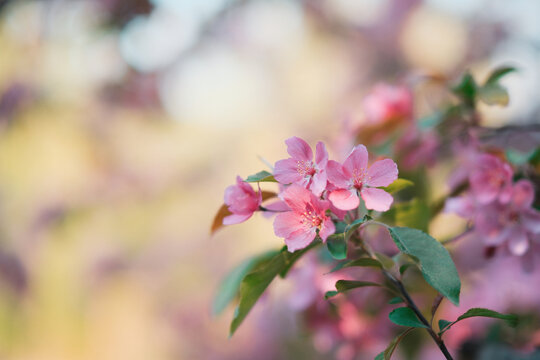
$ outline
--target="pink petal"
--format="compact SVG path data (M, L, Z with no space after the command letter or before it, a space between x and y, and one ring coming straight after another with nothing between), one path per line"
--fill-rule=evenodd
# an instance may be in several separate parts
M320 236L323 242L325 242L328 237L329 236L335 233L335 226L331 219L327 217L323 222L321 228L319 232L319 236Z
M329 199L335 207L341 210L345 211L354 209L359 206L359 198L354 189L352 190L341 189L330 192Z
M328 161L328 153L325 146L323 142L318 142L316 146L316 151L315 162L318 166L320 171L321 170L325 169Z
M288 184L297 182L302 181L303 177L297 170L297 161L293 159L289 158L289 159L280 160L275 163L274 172L274 176L277 181L283 184Z
M367 209L372 209L378 211L388 211L393 201L393 197L388 193L382 189L372 188L363 188L361 191L361 196L365 203Z
M540 212L536 210L532 209L530 209L521 213L520 219L521 223L526 229L528 231L533 234L540 234Z
M227 216L223 219L223 225L232 225L241 223L249 219L253 214L254 213L251 213L247 214L234 214Z
M321 172L317 172L312 178L312 181L310 189L316 196L320 196L327 186L327 175L325 171Z
M289 207L284 201L279 200L268 204L265 204L264 207L268 210L274 212L283 212L292 210Z
M390 159L385 159L377 161L371 165L367 171L366 184L369 186L377 187L382 186L387 186L389 185L398 178L398 169L396 163Z
M310 147L303 139L296 137L291 137L284 142L287 144L287 150L291 157L297 160L311 161L313 157L312 151Z
M302 228L292 233L287 237L285 238L285 242L287 246L289 252L293 252L297 250L302 249L306 247L313 241L316 236L316 232L315 229L308 229Z
M343 173L343 168L341 164L333 160L329 160L327 164L327 172L328 180L338 188L349 188L349 182Z
M534 189L532 184L530 181L522 179L515 183L513 188L511 200L514 205L519 209L524 209L529 208L532 204L534 200Z
M451 213L455 213L461 217L465 218L469 218L473 216L475 211L475 207L474 203L470 197L466 195L458 197L448 198L445 203L444 212Z
M345 161L343 165L344 175L349 178L351 178L355 172L361 172L365 170L367 166L368 160L368 153L366 147L363 145L357 145Z
M525 232L523 229L516 227L509 236L509 241L508 245L511 253L517 256L521 256L525 254L529 248L529 241Z
M282 213L279 213L274 220L274 231L275 235L279 237L286 238L292 233L296 231L302 227L301 218L293 212L286 212Z
M281 196L288 206L294 211L303 212L305 209L305 204L310 202L312 195L310 191L297 184L292 184L284 190Z

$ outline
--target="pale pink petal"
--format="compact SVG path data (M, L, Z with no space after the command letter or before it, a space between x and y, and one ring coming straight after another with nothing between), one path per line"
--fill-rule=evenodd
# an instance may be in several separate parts
M302 249L306 247L313 241L316 236L315 228L311 229L302 228L290 234L285 238L285 242L287 246L289 252L293 252L297 250Z
M338 188L349 188L349 179L344 176L343 172L343 168L341 164L333 160L329 160L327 166L327 172L328 180Z
M327 173L324 171L320 172L318 172L312 177L312 181L310 189L316 196L320 196L325 189L326 189L327 183Z
M367 174L365 183L369 186L377 187L382 186L388 186L398 178L398 169L396 163L390 159L385 159L377 161L371 165L367 171Z
M332 222L330 218L326 218L322 224L321 228L319 232L319 236L320 236L323 242L325 242L328 237L329 236L335 233L335 226L333 222Z
M305 211L305 204L310 202L312 196L310 191L297 184L293 184L288 187L285 190L281 195L282 198L291 209L301 212Z
M346 177L351 178L354 173L363 172L367 168L368 158L368 151L364 145L357 145L352 151L345 161L343 167L344 173Z
M318 142L316 146L316 149L315 162L319 168L319 170L324 170L326 167L328 160L328 153L325 146L323 142Z
M540 234L540 212L536 210L532 209L531 209L524 211L521 213L520 220L522 224L526 229L528 231L533 234Z
M458 197L448 198L445 203L444 212L451 213L455 213L461 217L465 218L469 218L473 216L475 212L475 207L474 203L470 197L470 196L465 195Z
M353 188L352 190L341 189L330 192L329 199L335 207L341 210L345 211L355 209L359 206L359 198L356 192Z
M520 227L515 227L509 236L509 241L508 245L510 251L513 255L520 256L524 255L529 249L529 241L525 232Z
M285 141L287 146L287 150L291 157L297 160L311 161L313 157L312 151L310 147L303 139L296 137L291 137Z
M292 210L289 207L284 201L279 200L268 204L265 204L264 207L268 210L274 212L283 212Z
M378 211L388 211L393 201L393 197L388 193L382 189L372 188L363 188L361 191L361 196L365 203L367 209L372 209Z
M293 212L286 212L282 213L279 213L274 220L274 232L276 236L285 238L302 227L301 219L298 215Z
M514 206L519 209L524 209L529 208L532 204L534 200L534 188L531 182L523 179L518 181L514 184L511 201Z
M297 161L293 159L289 158L289 159L280 160L275 163L274 172L274 178L279 182L283 184L288 184L297 182L301 181L304 177L298 172L297 167Z
M253 214L254 213L250 213L246 214L234 214L227 216L223 219L223 225L232 225L241 223L249 219Z
M340 220L343 221L347 213L347 211L339 209L336 207L330 202L330 206L329 208L334 215Z

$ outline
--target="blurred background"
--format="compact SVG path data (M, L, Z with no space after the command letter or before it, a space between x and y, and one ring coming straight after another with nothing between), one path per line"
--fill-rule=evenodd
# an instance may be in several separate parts
M248 223L226 228L210 238L209 229L214 214L222 203L224 189L236 179L267 168L263 160L272 163L286 156L285 139L296 134L313 144L320 139L332 145L347 121L362 121L361 99L378 82L412 82L427 74L453 80L469 69L481 79L495 66L508 63L519 68L519 72L502 80L509 90L511 101L509 107L481 107L487 125L538 123L540 96L540 2L533 0L123 0L54 0L48 1L0 0L0 359L323 359L330 355L318 354L288 307L278 297L290 284L279 280L232 340L227 338L232 307L219 317L211 317L211 300L221 279L233 266L252 254L282 246L282 241L273 235L272 222L257 216ZM431 108L428 89L417 88L416 114L429 114ZM330 153L338 157L343 150L331 146Z

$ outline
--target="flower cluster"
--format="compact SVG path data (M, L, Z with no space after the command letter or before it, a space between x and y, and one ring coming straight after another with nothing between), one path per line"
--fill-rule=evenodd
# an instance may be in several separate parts
M512 166L494 155L485 153L476 155L469 165L469 171L468 182L470 190L461 196L448 199L445 206L446 212L454 212L460 216L471 220L474 225L474 232L478 238L483 239L486 246L495 247L506 245L511 254L518 256L525 255L531 247L531 242L540 242L540 212L532 207L534 196L534 187L530 180L522 179L514 182Z
M343 219L347 211L358 209L361 197L367 209L383 212L389 210L394 198L382 188L389 185L397 179L398 171L396 163L389 159L379 160L368 166L368 151L364 145L355 146L343 163L328 159L328 153L325 146L322 142L317 143L314 158L312 149L305 141L297 137L292 137L285 141L290 158L276 161L273 176L280 185L281 191L278 195L280 202L261 208L262 199L260 190L256 192L238 176L236 185L228 187L225 193L225 203L232 214L222 219L225 225L240 223L250 218L255 211L261 210L278 213L274 221L274 230L276 235L284 239L290 252L305 248L318 236L324 241L336 231L333 219Z

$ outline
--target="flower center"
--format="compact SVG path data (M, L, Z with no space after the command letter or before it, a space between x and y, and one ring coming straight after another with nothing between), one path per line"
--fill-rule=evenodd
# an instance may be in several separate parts
M355 168L353 171L352 177L354 189L355 187L357 190L361 190L363 186L363 182L365 178L365 170L363 169L359 170Z
M320 227L322 223L322 219L313 211L309 210L306 210L302 215L302 220L303 224L307 226L308 228L317 227L321 228Z
M305 177L313 176L316 172L313 162L310 162L298 160L296 168L298 173Z

